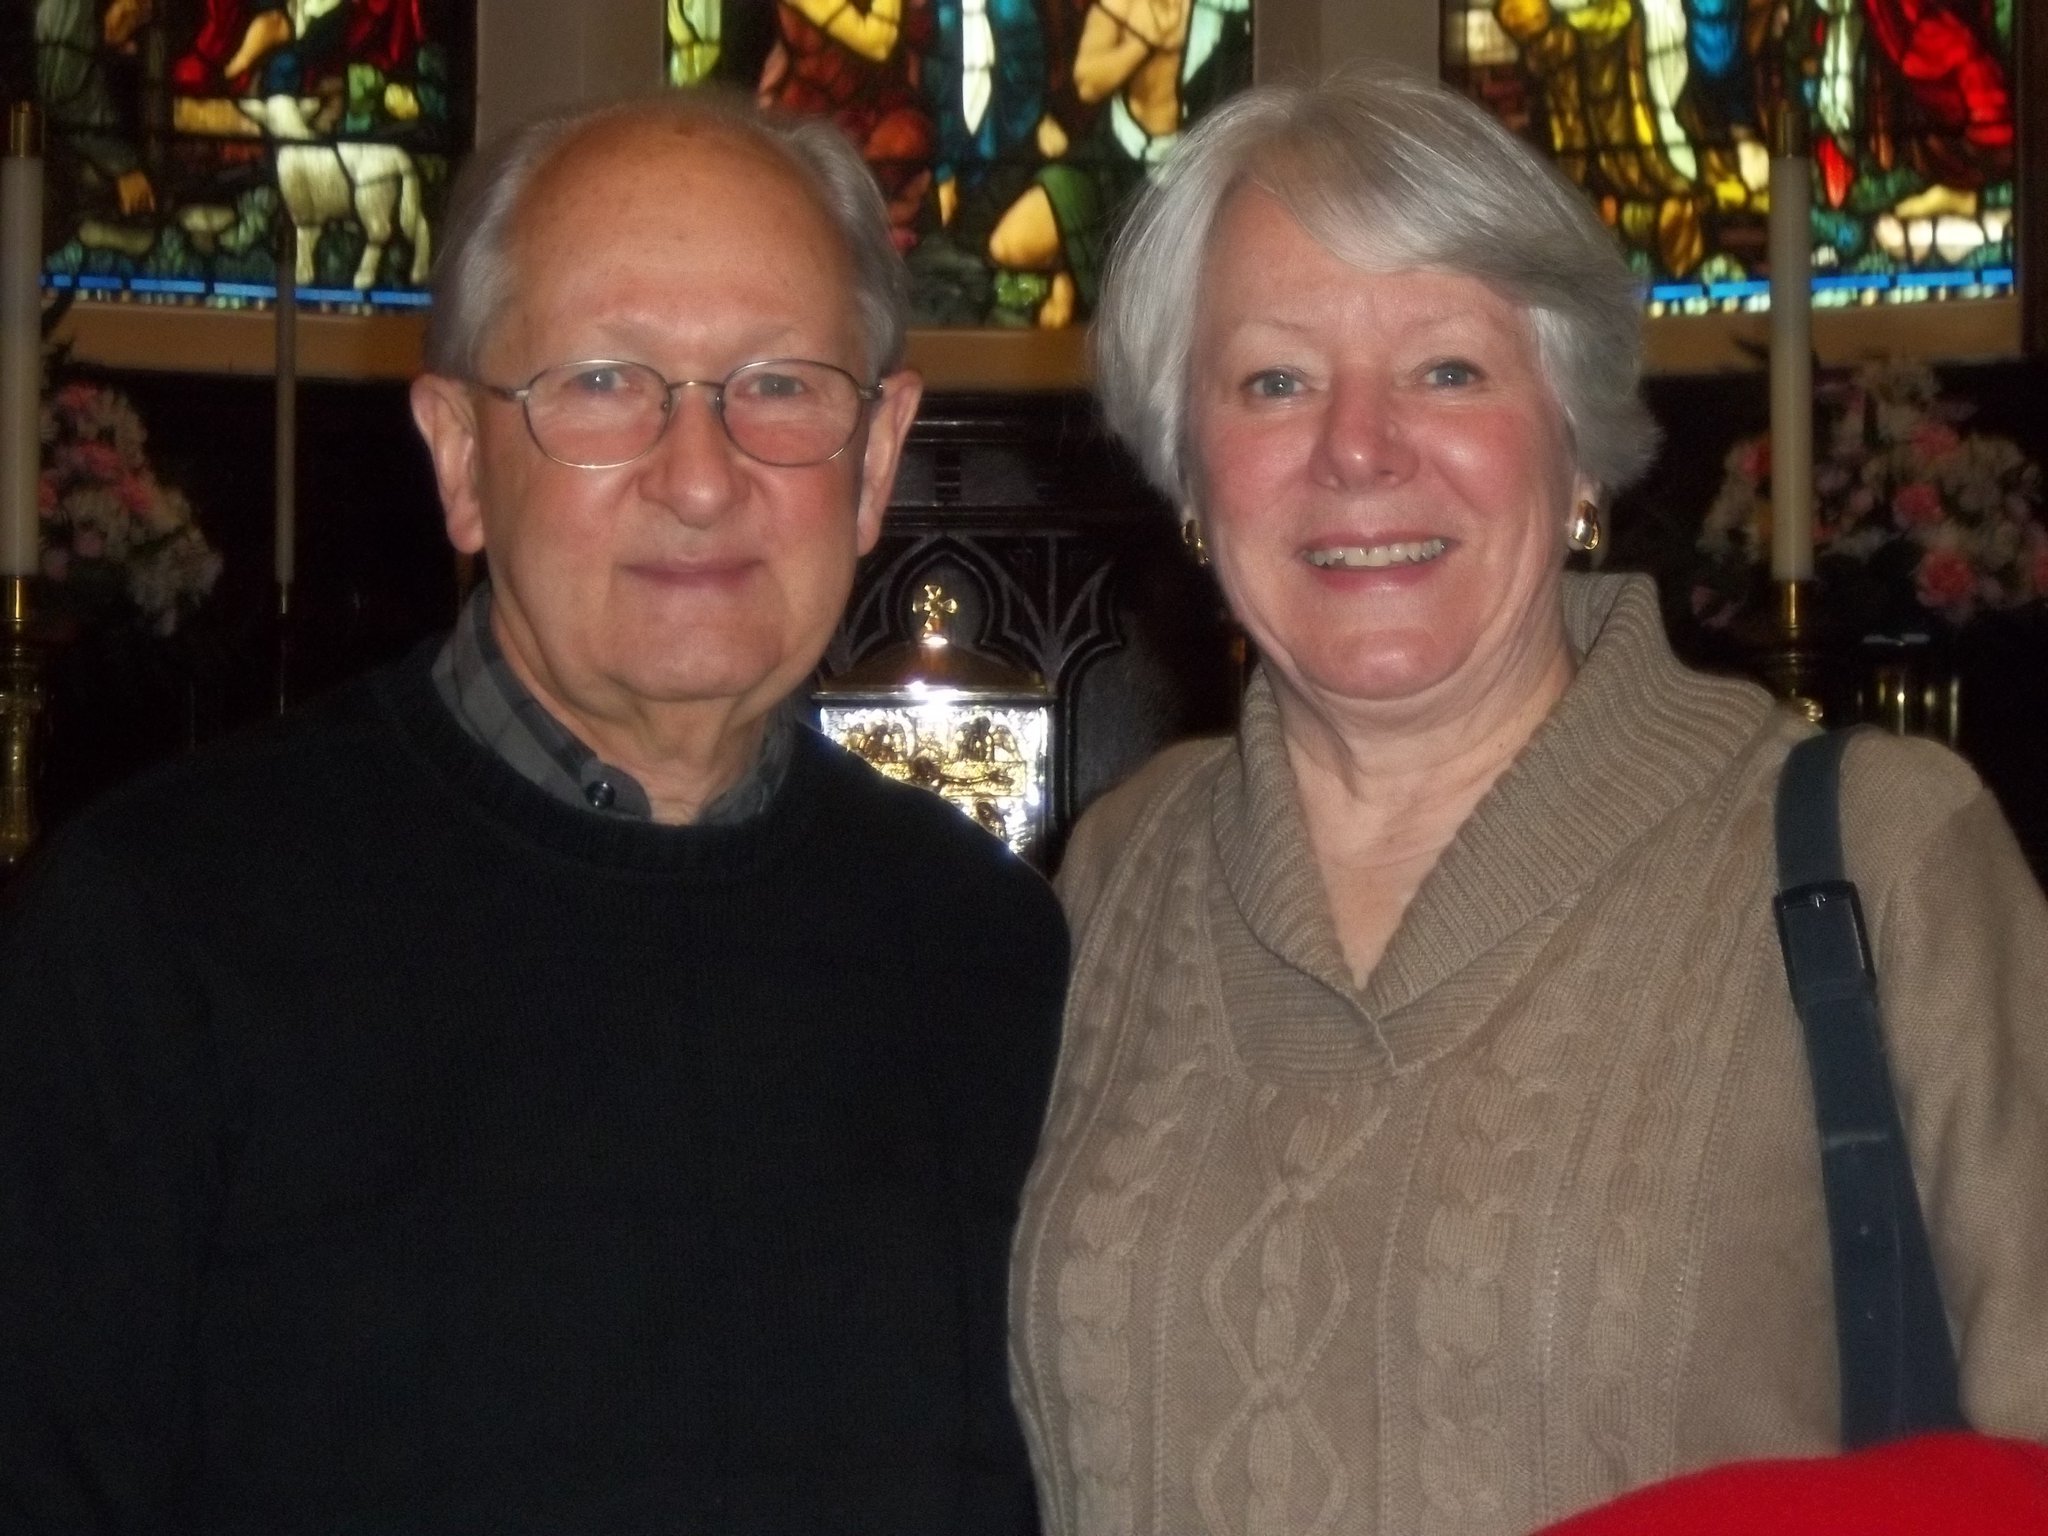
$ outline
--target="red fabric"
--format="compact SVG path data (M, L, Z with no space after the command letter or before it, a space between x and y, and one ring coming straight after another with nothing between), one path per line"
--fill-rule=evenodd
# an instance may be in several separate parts
M174 89L184 94L197 94L213 86L220 69L233 54L248 25L249 13L244 0L206 0L205 18L190 50L174 62L171 79Z
M1820 178L1820 189L1826 205L1831 208L1839 208L1844 205L1855 178L1855 166L1832 135L1820 137L1816 146Z
M791 5L779 5L780 49L771 58L758 92L764 103L798 115L828 116L854 142L879 184L888 205L894 243L905 252L915 243L914 227L938 143L928 103L915 82L920 57L929 47L932 20L924 0L906 0L895 49L882 61L869 60L836 42Z
M1705 1471L1640 1490L1550 1527L1536 1536L2041 1536L2048 1531L2048 1448L1980 1435L1928 1435L1848 1456L1819 1459L1745 1462Z
M1932 125L1986 148L2009 149L2013 139L2013 109L2000 62L1966 19L1938 0L1866 0L1872 38L1898 71L1918 108Z
M411 56L425 37L418 0L353 0L348 14L346 51L351 61L370 63L388 75Z
M234 82L221 79L221 70L233 56L256 13L247 0L206 0L203 22L190 49L172 64L172 88L182 94L206 94L222 90L241 91L251 88L249 73ZM425 36L418 0L349 0L345 23L344 62L364 62L389 75L411 56Z

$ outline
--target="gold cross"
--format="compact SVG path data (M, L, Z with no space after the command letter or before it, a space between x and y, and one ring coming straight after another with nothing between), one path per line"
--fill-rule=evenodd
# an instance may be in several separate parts
M923 616L922 637L943 636L945 619L958 612L958 601L947 596L939 585L928 583L923 587L921 598L912 605L912 612Z

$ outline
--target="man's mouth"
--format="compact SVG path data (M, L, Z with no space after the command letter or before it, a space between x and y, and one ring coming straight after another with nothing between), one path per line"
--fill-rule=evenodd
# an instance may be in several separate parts
M1419 540L1373 544L1319 547L1304 551L1304 558L1313 566L1324 569L1378 569L1426 563L1442 555L1449 548L1449 541L1441 537Z

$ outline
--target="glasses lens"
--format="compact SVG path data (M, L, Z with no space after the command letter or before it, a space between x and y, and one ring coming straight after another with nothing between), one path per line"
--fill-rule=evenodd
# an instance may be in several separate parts
M537 444L548 456L566 464L584 467L606 467L626 463L647 452L662 434L668 394L660 374L641 364L598 361L567 364L545 371L534 380L525 401L528 423Z
M723 385L723 417L729 436L742 451L767 464L787 467L819 463L832 458L848 445L856 428L863 403L858 385L850 375L828 364L798 360L778 360L747 365L735 371Z

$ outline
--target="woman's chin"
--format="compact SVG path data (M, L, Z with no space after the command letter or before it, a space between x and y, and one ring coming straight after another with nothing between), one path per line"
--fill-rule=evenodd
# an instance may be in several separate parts
M1457 667L1437 650L1382 650L1363 655L1353 654L1320 664L1312 657L1293 663L1274 662L1284 688L1327 706L1367 708L1421 704L1455 691Z
M1441 623L1406 623L1317 630L1296 637L1300 643L1289 644L1284 634L1252 625L1252 636L1269 666L1289 686L1300 693L1360 703L1397 702L1431 694L1452 678L1470 658L1470 645L1457 645Z

